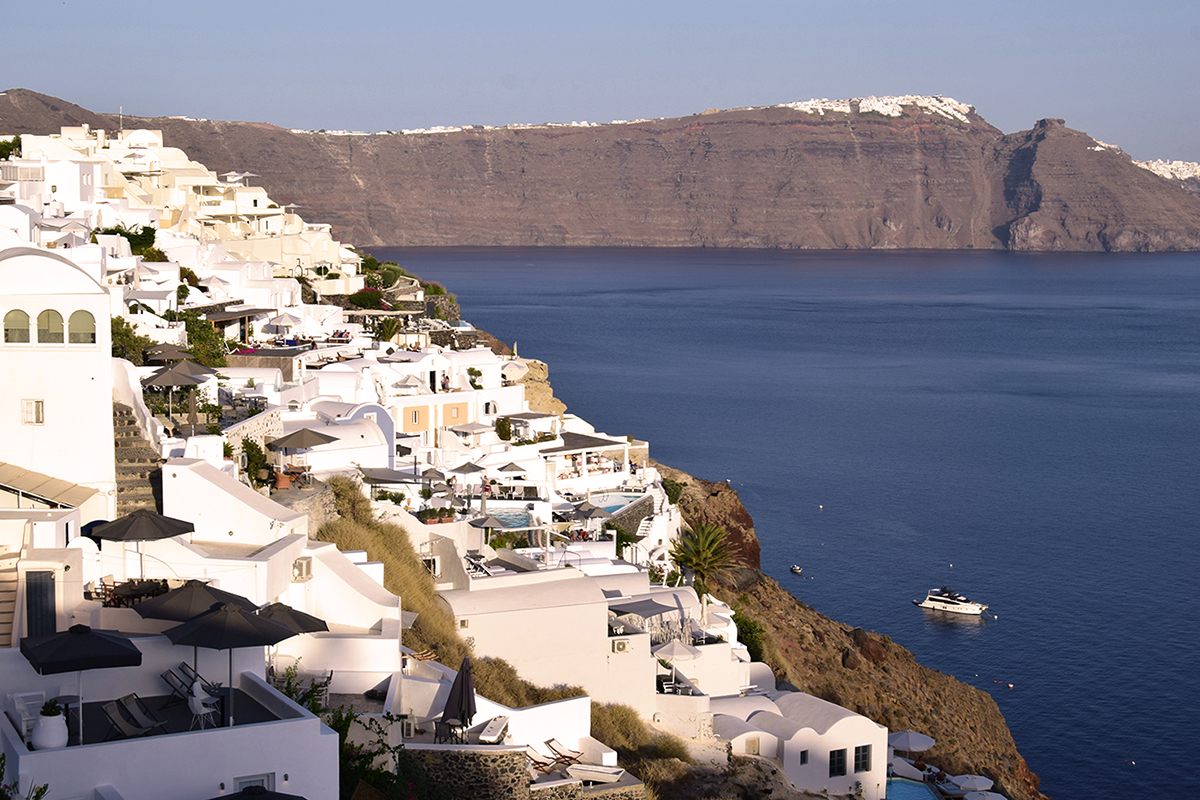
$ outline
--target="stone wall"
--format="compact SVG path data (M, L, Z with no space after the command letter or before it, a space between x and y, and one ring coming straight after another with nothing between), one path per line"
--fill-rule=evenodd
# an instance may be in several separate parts
M647 496L622 509L609 518L606 522L616 526L633 536L636 532L642 520L653 515L654 511L654 498Z
M283 428L281 418L281 410L277 408L257 414L223 430L223 434L230 443L235 452L240 452L244 440L249 438L265 448L264 437L277 438L283 435Z
M607 786L600 784L589 787L583 792L583 796L589 800L645 800L646 796L645 784L637 783L633 785L622 785Z
M533 784L529 787L531 800L581 800L584 796L581 782L577 780L557 781L548 784L540 785Z
M436 345L454 350L466 350L473 347L478 339L478 335L474 330L440 329L430 330L429 337L430 343Z
M434 781L445 788L448 796L476 800L528 800L531 796L523 749L478 749L464 750L438 747L420 748L409 745L406 750Z
M308 531L314 534L326 523L338 519L334 491L324 482L313 480L314 491L278 493L272 496L274 500L298 513L308 514L309 519Z

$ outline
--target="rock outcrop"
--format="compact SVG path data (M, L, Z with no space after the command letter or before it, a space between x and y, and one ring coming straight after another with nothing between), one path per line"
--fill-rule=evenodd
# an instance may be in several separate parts
M760 544L755 534L753 520L741 501L736 491L727 483L715 483L694 477L680 470L652 461L663 477L681 483L682 489L677 504L685 522L692 527L708 523L725 529L744 566L756 569L760 566Z
M471 127L446 132L359 134L290 131L269 124L124 116L123 125L162 129L166 142L218 172L252 170L277 202L299 202L312 222L332 223L336 237L362 245L626 246L813 248L1007 248L1017 250L1200 250L1200 201L1173 182L1136 166L1124 153L1049 119L1029 131L1005 136L969 107L945 98L905 97L813 102L602 125ZM56 133L60 125L88 124L115 130L119 119L23 89L0 94L0 133Z

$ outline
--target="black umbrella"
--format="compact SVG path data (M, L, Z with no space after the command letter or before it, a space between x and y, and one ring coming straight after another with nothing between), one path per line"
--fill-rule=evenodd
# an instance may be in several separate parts
M442 716L443 720L454 719L458 720L463 727L469 726L476 712L476 702L470 658L464 657L457 675L451 687Z
M189 580L181 587L138 604L134 608L142 618L178 621L188 621L210 610L215 605L232 604L251 613L257 609L257 605L245 597L211 587L199 580Z
M282 603L273 603L259 610L258 616L272 620L285 626L297 633L306 633L328 631L328 626L325 621Z
M79 743L83 744L83 707L82 674L84 670L137 666L142 663L142 653L127 636L117 631L109 630L93 630L88 626L80 624L71 627L68 631L22 638L20 642L20 651L39 674L43 675L78 672L79 717Z
M233 710L235 691L233 684L233 649L247 647L263 647L273 645L296 634L293 630L278 622L259 616L236 605L229 603L214 608L163 633L175 644L229 651L229 725L233 726Z
M215 798L211 798L211 800L235 800L238 798L246 798L250 800L306 800L304 797L290 794L286 794L273 791L261 786L254 785L245 787L242 791L232 794L228 794Z
M306 449L336 441L337 437L332 436L307 428L301 429L269 442L268 447L274 449Z
M195 386L205 382L203 378L193 376L178 372L172 372L168 370L149 378L143 382L143 386L150 387L166 387L168 391L168 417L173 416L173 387Z
M153 377L158 377L165 374L204 378L216 374L217 370L190 360L184 359L174 364L164 368L153 374Z
M194 531L194 525L189 522L162 515L150 509L139 509L114 521L103 524L93 528L90 534L91 538L113 541L133 542L151 541L163 539ZM142 577L145 577L144 561L139 544L138 548Z

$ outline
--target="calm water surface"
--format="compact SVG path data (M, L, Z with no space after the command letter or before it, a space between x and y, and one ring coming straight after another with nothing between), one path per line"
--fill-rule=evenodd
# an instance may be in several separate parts
M1199 701L1195 682L1200 507L1200 256L743 252L705 250L407 249L375 252L455 291L469 321L549 363L556 394L600 431L648 438L654 458L708 479L732 481L756 521L764 568L800 598L837 620L890 634L923 662L993 694L1045 792L1058 798L1127 796L1149 784L1166 788L1190 784ZM992 606L998 621L955 620L917 609L909 601L944 583ZM786 570L792 562L804 566L803 581Z

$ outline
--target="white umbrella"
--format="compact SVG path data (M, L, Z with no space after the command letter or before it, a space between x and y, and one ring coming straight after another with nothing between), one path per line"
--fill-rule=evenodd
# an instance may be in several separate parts
M674 641L652 648L652 654L669 662L676 660L692 660L701 656L701 651L692 645L677 641Z
M887 738L889 745L898 750L909 752L925 752L934 746L935 740L927 735L916 732L910 729L889 734Z
M300 324L302 319L288 312L284 312L269 320L269 324L281 327L292 327Z
M960 776L953 776L949 779L958 786L968 792L979 792L990 790L993 785L993 781L983 776L975 775L962 775Z

